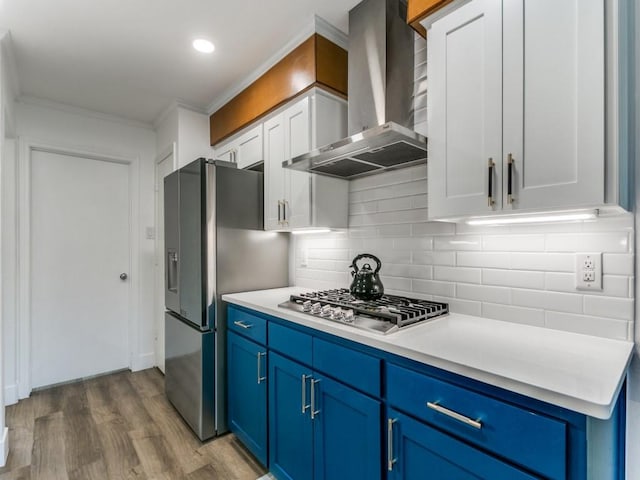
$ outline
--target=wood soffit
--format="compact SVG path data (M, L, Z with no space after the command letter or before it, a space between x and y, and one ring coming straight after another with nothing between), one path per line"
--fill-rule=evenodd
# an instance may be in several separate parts
M253 83L210 116L210 143L214 145L234 134L246 126L315 86L322 88L345 98L347 94L347 51L319 34L314 34L302 43L266 72Z

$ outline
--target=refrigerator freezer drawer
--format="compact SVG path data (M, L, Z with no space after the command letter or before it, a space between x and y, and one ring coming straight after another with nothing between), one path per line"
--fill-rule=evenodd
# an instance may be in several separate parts
M170 401L202 441L215 435L214 400L214 354L215 344L213 331L202 331L186 323L170 312L165 312L165 387L167 396Z

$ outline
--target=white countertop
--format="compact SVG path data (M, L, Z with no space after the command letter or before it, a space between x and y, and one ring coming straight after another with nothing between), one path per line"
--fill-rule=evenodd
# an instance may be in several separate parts
M632 342L614 340L458 314L452 314L384 336L276 306L289 299L289 295L311 290L297 287L276 289L223 295L222 300L331 334L527 396L597 418L606 419L610 417L630 361L633 347Z

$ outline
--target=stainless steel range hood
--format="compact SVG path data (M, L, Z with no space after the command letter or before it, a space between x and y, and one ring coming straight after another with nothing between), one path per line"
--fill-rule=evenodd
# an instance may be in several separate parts
M406 22L406 3L402 0L365 0L349 11L348 110L349 137L282 163L284 167L321 174L350 179L426 162L427 139L413 130L414 90L414 32Z

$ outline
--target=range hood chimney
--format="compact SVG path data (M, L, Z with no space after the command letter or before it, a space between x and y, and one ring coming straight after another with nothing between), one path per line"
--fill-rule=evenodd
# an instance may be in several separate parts
M406 22L406 3L402 0L364 0L349 12L348 99L348 119L349 137L282 163L284 167L321 174L350 179L426 162L426 138L413 130L414 118L414 31Z

